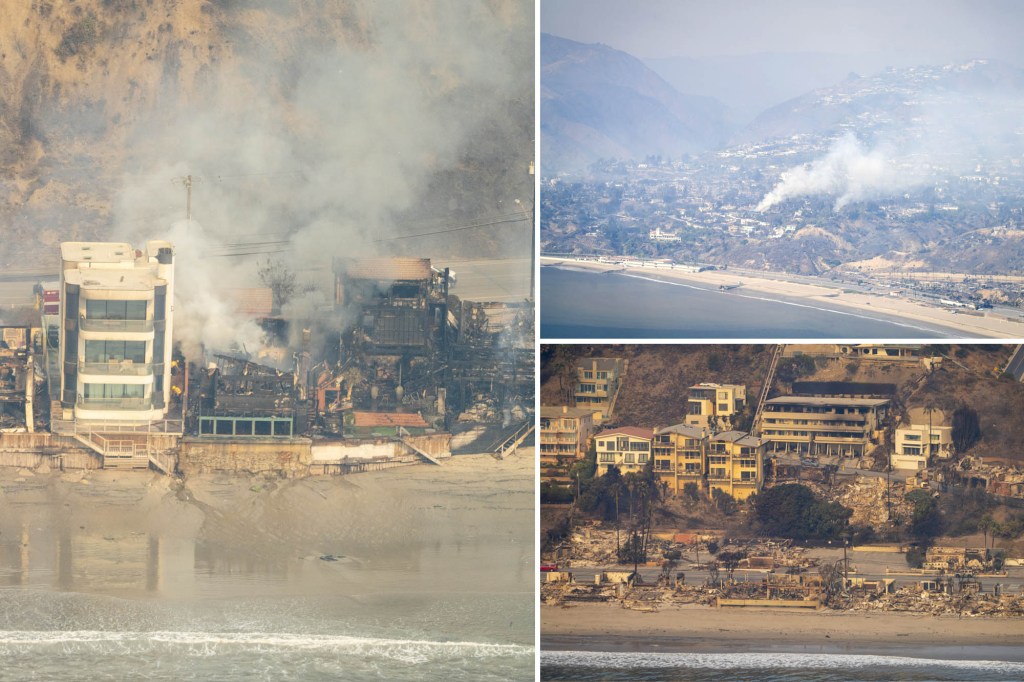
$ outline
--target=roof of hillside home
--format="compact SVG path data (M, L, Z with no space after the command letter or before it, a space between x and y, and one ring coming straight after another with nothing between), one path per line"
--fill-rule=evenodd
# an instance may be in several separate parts
M594 438L599 438L616 435L624 435L647 439L653 439L653 430L648 428L638 427L621 427L610 429L597 434Z
M595 368L600 371L617 371L621 369L622 363L622 359L618 358L579 358L576 364L578 368L585 369L591 369Z
M702 438L706 435L706 431L701 428L681 423L674 425L655 429L655 434L672 433L687 436L693 438Z
M836 397L812 397L790 396L782 396L767 400L765 404L794 405L818 405L865 406L880 406L891 402L887 399L848 398Z
M559 406L541 406L541 417L546 418L568 417L577 418L594 414L601 411L586 408Z
M711 437L711 441L730 442L745 446L758 447L762 444L762 440L752 436L745 432L737 431L727 431L716 434Z

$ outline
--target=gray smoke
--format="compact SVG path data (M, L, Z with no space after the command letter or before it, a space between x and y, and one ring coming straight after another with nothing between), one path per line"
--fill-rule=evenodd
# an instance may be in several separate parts
M851 202L891 193L902 187L908 187L917 182L916 173L906 174L885 150L880 148L866 150L851 132L834 141L826 155L808 164L795 167L781 174L781 180L757 205L756 210L765 211L790 198L821 194L836 195L835 210L839 210Z
M269 16L279 15L282 26L270 44L261 44L239 27L231 58L213 65L195 91L181 95L174 109L159 111L136 127L133 137L135 163L128 170L116 203L116 237L133 241L166 236L173 221L184 218L185 188L171 179L193 175L192 227L173 230L178 251L178 321L203 344L213 348L246 329L229 309L212 305L220 288L261 286L255 275L256 254L275 253L303 280L328 287L331 257L356 255L489 252L499 256L529 243L499 230L441 235L431 240L401 238L425 231L424 224L458 224L461 216L485 216L532 192L525 170L533 152L533 4L525 0L330 3L336 25L320 33L312 27L324 19L283 1L261 3ZM292 308L308 310L313 299L308 296Z

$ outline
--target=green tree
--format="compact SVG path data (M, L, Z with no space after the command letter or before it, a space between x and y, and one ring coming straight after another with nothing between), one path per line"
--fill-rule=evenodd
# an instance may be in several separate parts
M785 484L765 490L753 497L754 516L763 531L770 536L788 538L801 541L808 540L822 541L839 538L846 532L852 511L835 502L827 502L817 497L811 489L799 484Z
M904 498L913 505L913 509L908 530L913 537L924 542L928 542L942 533L943 525L942 518L938 505L936 496L927 490L912 490Z
M592 479L586 487L582 489L578 505L582 511L595 514L605 521L617 521L619 516L620 503L624 488L620 471L617 466L611 465L603 476Z
M715 487L712 491L712 499L719 510L726 516L730 516L736 512L737 506L735 499L730 495Z

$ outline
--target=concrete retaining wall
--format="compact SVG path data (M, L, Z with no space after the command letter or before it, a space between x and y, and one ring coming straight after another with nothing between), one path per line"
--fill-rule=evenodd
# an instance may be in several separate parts
M178 464L179 471L187 475L220 471L243 472L257 474L272 474L290 477L308 476L309 466L312 461L311 448L312 440L305 438L277 439L247 438L230 439L225 438L182 438Z
M368 438L366 439L349 439L334 441L317 441L312 446L312 461L317 464L329 464L352 463L360 461L377 461L389 459L406 459L410 452L409 448L394 439L382 438ZM446 458L451 456L451 435L446 433L421 436L407 437L403 439L434 458Z
M22 452L40 454L50 454L58 452L63 444L60 439L47 432L26 433L0 433L0 453L15 452Z
M46 432L35 433L0 433L0 466L5 466L34 469L45 463L52 468L77 469L99 469L102 465L99 457L91 452L77 446L73 440Z
M99 469L103 467L99 458L86 451L69 450L57 455L49 455L25 452L0 452L0 466L33 469L40 467L44 463L52 469L74 470L81 469Z

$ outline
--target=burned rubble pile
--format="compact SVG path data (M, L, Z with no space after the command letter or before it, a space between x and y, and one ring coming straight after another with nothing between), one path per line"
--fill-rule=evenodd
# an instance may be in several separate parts
M796 576L776 576L740 581L726 580L717 584L671 584L669 576L663 576L656 585L632 584L585 584L565 582L544 583L541 587L542 604L567 607L581 603L596 602L609 603L618 601L626 609L646 611L677 605L715 606L719 599L757 600L769 607L773 601L820 600L823 595L822 582L816 575L800 581ZM901 588L892 593L879 593L875 590L850 588L847 592L831 596L827 604L821 604L820 608L842 611L869 612L878 611L965 617L999 617L1014 618L1024 616L1024 594L980 593L967 589L949 592L927 591L916 585Z
M479 425L494 425L501 436L532 422L534 385L533 303L483 303L464 301L449 292L455 281L454 272L435 269L427 258L339 258L334 261L335 296L332 310L322 310L305 320L271 316L260 321L273 347L253 357L243 350L214 355L206 367L193 367L189 402L193 409L192 433L233 436L240 424L246 435L307 436L317 439L373 436L383 432L377 423L383 419L402 433L411 428L420 433L455 433ZM249 434L249 423L239 419L255 419L261 434ZM358 414L382 415L375 420L359 419Z
M890 520L890 507L892 517L909 518L913 510L913 505L904 498L902 486L887 491L887 484L884 478L871 478L858 476L852 481L839 484L826 498L839 503L853 512L850 521L850 525L880 528Z
M29 327L16 327L0 326L0 430L24 430L33 424L32 398L36 378L30 358L31 336Z

